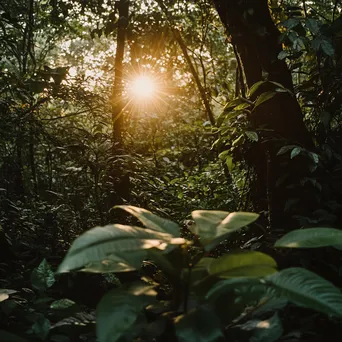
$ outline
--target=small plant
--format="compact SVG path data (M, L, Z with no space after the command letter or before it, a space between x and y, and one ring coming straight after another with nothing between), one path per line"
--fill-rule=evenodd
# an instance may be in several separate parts
M289 303L309 308L331 316L342 317L342 295L339 289L323 278L303 268L291 268L278 271L276 261L269 255L256 251L230 251L217 259L210 257L210 253L219 243L228 238L232 232L242 229L257 220L258 215L253 213L197 210L192 212L192 217L195 223L191 228L195 238L192 242L181 237L181 229L176 223L162 218L146 210L131 206L118 206L137 218L146 228L117 224L94 228L86 232L75 240L59 268L58 273L80 270L89 272L114 273L137 271L141 279L109 291L98 304L96 315L98 341L103 342L126 341L222 341L232 329L242 335L239 340L264 341L277 341L283 334L282 324L277 312ZM316 247L329 244L341 244L336 235L342 240L342 232L333 229L311 231L307 229L290 233L276 243L277 247ZM157 277L157 272L148 277L144 276L143 266L147 261L156 265L165 277ZM169 286L169 291L165 291L163 300L158 300L158 289Z

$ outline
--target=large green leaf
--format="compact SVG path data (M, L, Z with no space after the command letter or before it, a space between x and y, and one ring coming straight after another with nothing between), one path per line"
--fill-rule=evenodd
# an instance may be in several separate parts
M267 91L269 92L262 93L258 98L255 104L255 107L257 107L263 103L269 100L275 96L276 94L277 96L277 92L273 91Z
M275 273L277 265L275 260L268 255L257 251L240 251L236 252L232 252L227 254L222 257L215 259L210 263L208 267L208 271L210 275L216 275L222 278L237 277L260 277Z
M228 234L240 229L255 221L259 216L258 214L245 212L235 212L231 213L223 211L217 211L197 210L192 212L192 216L195 222L193 229L194 233L200 236L202 243L206 245L206 250L209 250L213 248L221 241L226 238Z
M293 230L281 238L275 243L275 247L300 248L314 248L330 246L338 245L342 245L342 231L337 229L331 228L307 228L305 229Z
M275 274L268 276L263 280L268 287L268 291L270 295L280 295L297 305L307 307L326 314L342 317L342 294L340 290L331 283L312 272L303 268L289 268Z
M223 334L219 317L217 317L210 307L205 306L201 306L188 314L180 317L176 319L175 324L176 334L179 342L214 342L219 341L223 338Z
M51 287L55 282L54 273L45 258L43 260L38 267L33 270L31 274L31 280L32 286L36 289L40 291L44 291Z
M229 212L223 211L200 210L192 211L192 217L196 223L192 227L193 232L201 237L204 241L214 239L217 235L217 228L220 224L229 214Z
M156 215L145 209L133 206L125 205L120 205L115 207L122 209L126 211L137 218L140 222L148 228L154 230L161 232L167 233L172 235L175 237L180 237L180 229L179 225L174 222L167 219L162 218Z
M143 308L154 301L156 293L151 286L147 286L141 283L137 284L134 284L128 288L113 289L104 296L99 303L96 311L97 321L97 326L96 326L98 341L101 342L114 342L120 339L123 335L130 334L137 320L138 320L142 313Z
M261 293L265 287L265 285L261 283L259 279L257 278L230 278L228 279L222 280L214 285L211 289L207 292L206 297L209 301L215 301L229 292L238 289L245 287L249 287L250 288L255 287L259 287L261 291L255 291Z
M185 240L181 238L174 238L169 234L155 231L138 227L116 224L103 227L96 227L84 233L74 241L66 256L56 272L60 273L67 272L71 270L79 269L91 264L107 260L110 255L112 260L116 258L119 264L121 258L129 264L136 258L141 258L141 251L153 248L161 250L167 250L168 245L177 244L182 244Z

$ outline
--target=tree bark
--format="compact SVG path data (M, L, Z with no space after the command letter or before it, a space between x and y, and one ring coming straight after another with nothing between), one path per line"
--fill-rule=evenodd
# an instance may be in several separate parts
M123 95L124 94L123 73L123 64L125 48L125 43L128 25L129 9L130 0L119 0L117 4L119 18L118 22L117 39L117 43L115 57L115 74L111 100L112 102L112 137L113 141L112 150L113 155L120 155L124 154L123 134L124 122L124 118L123 114L125 107ZM117 204L122 204L124 200L128 200L130 195L130 182L129 175L125 173L123 163L117 163L115 167L110 167L110 176L114 184L114 189L109 196L108 200L109 208Z
M117 37L117 42L115 58L115 75L112 93L112 123L113 127L112 131L113 135L113 146L114 150L122 148L122 140L123 118L124 103L123 98L123 64L125 45L126 33L128 24L129 4L129 0L120 0L118 3L118 16L119 14Z
M251 162L255 169L257 177L257 181L254 188L255 192L253 197L254 207L258 210L272 211L279 224L284 223L284 205L289 194L276 186L276 182L285 170L281 165L284 161L276 154L282 145L295 144L309 149L313 148L312 138L305 126L300 106L295 96L291 73L284 60L279 60L278 55L283 50L279 38L280 34L271 17L267 0L212 0L222 22L226 29L241 61L245 80L249 89L259 81L266 80L279 83L289 90L289 92L279 92L272 98L254 109L249 117L253 126L257 131L261 128L267 129L267 136L260 131L261 138L254 154L251 158ZM267 83L253 94L252 101L263 92L275 89L273 84ZM286 172L295 177L294 171L287 167Z

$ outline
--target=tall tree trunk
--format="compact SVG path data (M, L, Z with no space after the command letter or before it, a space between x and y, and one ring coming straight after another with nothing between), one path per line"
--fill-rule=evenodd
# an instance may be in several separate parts
M115 58L115 75L113 88L112 93L112 122L113 126L112 130L113 136L113 148L116 152L116 150L122 148L122 140L123 118L124 103L123 98L123 64L125 45L126 33L128 24L129 4L129 0L120 0L118 3L118 16L119 14L117 37L117 42Z
M123 139L123 128L124 118L123 114L125 107L123 96L124 87L123 82L123 63L125 48L125 42L128 24L129 8L130 0L118 0L117 5L119 18L118 23L116 52L115 57L115 74L111 100L112 102L112 129L113 147L112 149L113 155L118 155L123 154L124 150ZM130 195L130 182L128 173L124 171L124 165L117 165L111 168L111 177L115 184L115 190L109 197L109 206L122 203L124 200L128 200Z
M275 186L277 180L286 170L279 165L284 161L276 154L280 147L287 144L297 144L310 149L313 145L311 137L304 124L301 109L295 96L290 93L294 90L291 73L284 60L279 60L278 55L282 48L279 39L280 34L272 20L269 10L267 0L212 0L223 23L231 38L231 42L235 47L244 72L244 76L248 89L257 82L265 79L281 84L291 92L279 93L253 110L250 119L256 129L261 127L268 129L270 133L258 143L258 153L253 156L252 163L255 168L258 180L255 185L254 202L256 209L272 211L273 215L276 220L275 224L284 222L284 204L289 193ZM255 92L253 100L262 92L267 91L270 84L266 85ZM288 169L286 171L292 173L297 171Z

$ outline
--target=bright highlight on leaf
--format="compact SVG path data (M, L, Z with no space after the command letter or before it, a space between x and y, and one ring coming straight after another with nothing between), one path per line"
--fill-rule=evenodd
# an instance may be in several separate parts
M156 84L152 78L145 75L144 75L137 77L133 82L130 88L130 91L133 97L138 98L136 99L144 100L152 98L155 95L156 91Z

